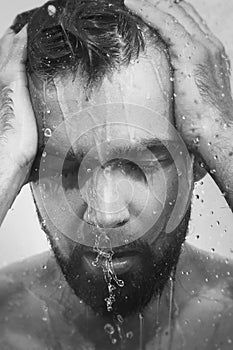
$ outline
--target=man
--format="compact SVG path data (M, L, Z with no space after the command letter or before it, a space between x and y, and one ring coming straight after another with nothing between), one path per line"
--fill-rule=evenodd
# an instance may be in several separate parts
M41 225L47 235L53 251L6 268L1 273L0 349L139 349L232 349L232 289L233 263L197 250L184 243L190 215L190 198L194 182L200 176L203 167L210 173L223 193L231 209L233 205L233 148L232 101L229 78L229 63L221 43L212 34L191 5L185 2L127 0L124 5L119 1L50 1L42 7L20 17L1 41L0 82L1 86L0 149L1 166L0 177L0 217L2 222L10 206L24 184L30 182Z

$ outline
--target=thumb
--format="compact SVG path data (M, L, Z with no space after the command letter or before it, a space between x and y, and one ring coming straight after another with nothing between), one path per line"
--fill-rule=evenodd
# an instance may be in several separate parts
M15 35L14 36L13 44L12 57L12 63L18 63L23 64L26 62L27 56L27 25L25 25L20 32Z

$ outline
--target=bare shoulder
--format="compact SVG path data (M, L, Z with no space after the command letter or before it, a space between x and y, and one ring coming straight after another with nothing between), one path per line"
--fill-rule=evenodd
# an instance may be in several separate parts
M177 293L178 306L177 329L178 339L186 339L188 344L191 339L195 339L195 349L205 349L211 350L217 348L224 350L233 349L233 262L231 259L197 249L191 246L187 246L180 262L179 269L179 275L177 281L178 292Z
M48 325L43 321L47 318L46 299L50 292L49 286L54 280L56 265L48 253L45 253L6 267L0 271L0 350L22 349L27 350L36 349L40 350L45 349L43 338L39 335L44 333L49 341L50 337L48 331Z
M50 281L54 277L57 272L57 267L49 251L44 253L40 254L10 265L0 270L0 310L6 306L9 301L17 299L20 295L31 292L34 293L42 287L46 282L49 276Z

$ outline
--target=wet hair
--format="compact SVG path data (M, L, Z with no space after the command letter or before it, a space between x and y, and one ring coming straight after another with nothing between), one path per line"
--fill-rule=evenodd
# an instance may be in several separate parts
M57 0L50 1L41 7L26 13L19 16L13 27L17 32L22 28L23 22L28 22L28 55L27 70L29 74L35 73L42 77L48 78L58 74L63 74L69 71L75 74L79 73L85 80L88 85L92 84L99 80L109 73L127 65L138 58L140 52L144 51L147 42L154 43L161 45L161 39L157 33L143 22L140 18L134 15L126 8L121 0Z

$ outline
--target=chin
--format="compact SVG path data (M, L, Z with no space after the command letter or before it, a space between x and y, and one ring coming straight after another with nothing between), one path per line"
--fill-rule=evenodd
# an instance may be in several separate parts
M95 313L104 317L108 317L112 314L118 315L119 314L123 317L129 317L143 311L147 306L159 294L161 294L172 272L177 264L181 249L182 244L184 240L183 237L179 239L174 235L170 235L164 239L164 235L161 234L156 241L155 247L152 248L148 243L140 240L133 242L129 246L125 246L121 251L121 259L124 259L122 253L123 249L127 257L134 251L131 263L122 267L118 268L115 272L118 278L124 281L124 287L119 287L114 281L110 282L114 285L114 295L115 299L112 305L112 310L108 312L105 299L109 296L108 286L101 268L95 267L88 267L85 261L91 258L87 256L86 248L76 243L71 255L66 260L55 246L53 248L57 260L69 285L73 290L76 296L83 301L86 305L90 306ZM117 263L119 263L120 258L118 257ZM114 264L114 256L113 258L113 266Z
M189 209L179 227L171 233L167 234L162 231L151 245L148 243L145 236L127 245L114 249L113 264L116 268L115 272L118 278L124 281L124 287L119 287L114 281L110 282L115 286L114 293L115 299L112 305L112 310L108 312L105 299L109 297L108 287L101 268L93 267L91 263L94 259L93 251L88 247L82 245L72 241L65 237L64 238L70 247L70 253L66 258L61 248L46 228L46 232L56 259L62 271L67 282L74 292L76 296L92 309L94 313L107 318L119 314L123 317L129 317L144 311L144 310L153 300L158 295L162 293L173 271L175 271L186 235L190 216L190 209Z

